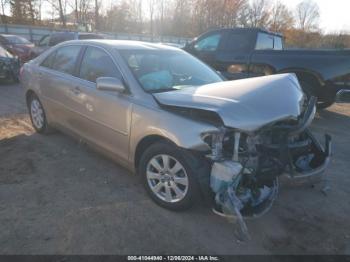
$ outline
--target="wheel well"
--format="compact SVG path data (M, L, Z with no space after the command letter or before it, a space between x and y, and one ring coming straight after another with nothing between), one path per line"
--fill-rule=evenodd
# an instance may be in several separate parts
M312 74L307 72L295 72L296 75L299 81L304 81L314 86L319 86L321 84L318 78Z
M153 144L161 141L173 143L171 141L161 136L157 135L152 135L144 138L139 142L136 148L135 153L134 162L136 170L137 169L139 165L141 157L143 153L147 148Z
M27 106L29 104L29 100L31 96L35 95L35 92L31 90L28 90L26 93L26 98Z
M299 69L287 69L289 70L284 70L277 73L294 73L297 77L299 81L299 82L304 81L314 86L318 86L322 85L322 79L319 78L315 73L301 70Z

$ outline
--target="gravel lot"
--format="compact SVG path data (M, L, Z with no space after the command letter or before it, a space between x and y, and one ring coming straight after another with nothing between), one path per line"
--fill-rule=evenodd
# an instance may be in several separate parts
M320 190L321 186L299 185L289 181L284 181L278 199L270 212L261 218L247 222L252 238L249 242L239 242L234 234L234 225L213 214L208 207L200 206L185 212L176 213L162 209L149 200L137 177L76 141L60 133L44 136L34 133L27 115L22 88L18 85L6 85L2 84L0 91L0 254L7 254L182 254L350 254L350 173L350 105L336 105L328 110L320 112L313 124L313 129L318 135L327 132L333 136L334 144L334 155L332 163L327 174L331 179L331 189L326 197Z

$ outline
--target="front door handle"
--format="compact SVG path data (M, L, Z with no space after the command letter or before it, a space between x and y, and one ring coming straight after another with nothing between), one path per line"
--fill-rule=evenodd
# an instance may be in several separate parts
M75 95L79 95L81 93L81 89L77 86L72 89L74 90L72 90Z

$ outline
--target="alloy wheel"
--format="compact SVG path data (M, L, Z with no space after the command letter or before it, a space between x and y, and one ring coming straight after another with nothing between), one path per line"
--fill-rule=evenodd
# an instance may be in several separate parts
M32 121L35 127L40 130L41 129L44 127L44 120L45 122L44 116L44 112L42 107L40 103L37 99L34 98L31 102L30 109L31 113Z
M186 195L188 191L189 181L186 171L182 164L178 160L171 156L166 154L162 154L153 157L149 161L147 165L146 174L148 184L153 193L160 199L164 201L169 203L173 203L181 201Z

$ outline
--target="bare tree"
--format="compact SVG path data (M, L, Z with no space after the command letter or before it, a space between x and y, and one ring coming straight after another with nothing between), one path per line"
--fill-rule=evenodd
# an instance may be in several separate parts
M99 14L100 4L98 0L95 0L95 30L99 29Z
M28 1L29 13L32 24L35 24L35 20L36 14L34 5L36 1L30 0Z
M278 0L279 1L275 2L271 10L271 18L269 28L271 31L278 32L283 32L293 27L294 23L294 18L292 12L282 3Z
M66 20L64 14L62 2L62 0L58 0L59 5L59 9L60 19L64 28L66 27Z
M66 0L46 0L50 5L51 3L52 8L51 13L52 11L52 16L56 15L55 14L55 11L58 11L59 17L63 27L66 28L66 16L65 18L66 12ZM55 17L51 17L53 18Z
M6 22L5 7L9 4L8 0L1 0L1 13L2 11L1 22L5 24L6 24L7 20Z
M313 30L318 29L318 24L320 16L319 6L314 2L311 0L304 0L304 1L298 4L296 10L296 20L298 28L302 30L303 31L308 32Z
M149 0L149 7L150 23L150 32L152 40L153 40L154 34L154 19L156 4L157 0Z
M251 4L248 10L248 25L252 27L267 27L270 22L270 4L269 0L254 0Z

